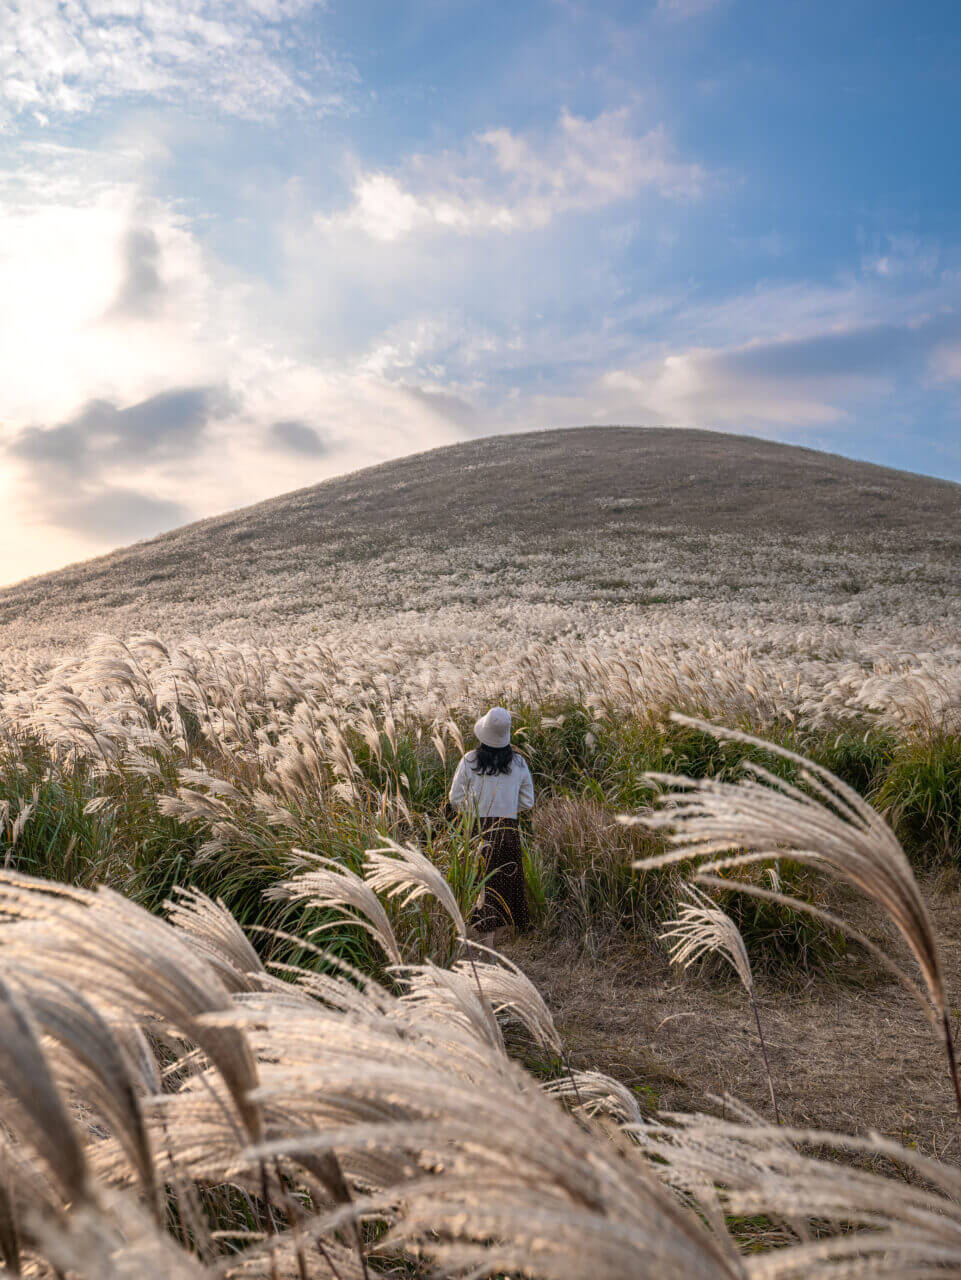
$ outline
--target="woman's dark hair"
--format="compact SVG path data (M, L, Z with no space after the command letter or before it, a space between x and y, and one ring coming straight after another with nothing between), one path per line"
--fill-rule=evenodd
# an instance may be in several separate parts
M494 747L481 743L475 750L474 772L481 775L494 775L505 774L510 771L514 753L512 746Z

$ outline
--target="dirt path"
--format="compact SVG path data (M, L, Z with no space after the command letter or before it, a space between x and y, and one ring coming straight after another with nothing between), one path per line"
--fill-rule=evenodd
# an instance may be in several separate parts
M713 1109L706 1095L728 1092L768 1116L772 1110L749 1001L739 985L700 976L679 976L657 954L639 953L620 943L595 961L536 936L512 945L510 953L538 986L552 1010L576 1066L600 1068L633 1087L650 1106L677 1110ZM958 1127L944 1052L916 1001L897 984L873 975L864 986L843 978L813 982L798 993L765 978L758 982L758 1000L782 1117L791 1124L856 1132L874 1129L905 1143L961 1162ZM939 929L949 991L961 1002L961 896L938 898L933 911Z

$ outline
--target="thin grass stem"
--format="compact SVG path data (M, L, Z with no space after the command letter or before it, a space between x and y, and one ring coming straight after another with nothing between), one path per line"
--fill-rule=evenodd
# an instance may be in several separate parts
M758 1006L753 985L750 990L750 996L759 1038L761 1050L768 1080L772 1104L776 1122L780 1126L781 1121L768 1054L760 1020Z

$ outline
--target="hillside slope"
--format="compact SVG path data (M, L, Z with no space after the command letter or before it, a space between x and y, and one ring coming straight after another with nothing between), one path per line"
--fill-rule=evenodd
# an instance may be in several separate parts
M0 646L72 645L94 631L257 629L311 620L314 626L445 607L476 608L510 599L564 607L599 602L636 608L739 601L796 603L799 596L826 604L900 586L908 616L922 622L911 602L919 591L945 605L957 599L956 570L961 550L961 486L755 438L658 428L594 427L481 439L391 462L212 519L0 591Z

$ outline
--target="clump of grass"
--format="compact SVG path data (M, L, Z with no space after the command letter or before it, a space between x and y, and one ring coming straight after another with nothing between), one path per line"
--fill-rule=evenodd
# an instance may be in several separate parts
M735 922L754 958L755 967L783 982L793 983L814 975L836 977L838 962L849 953L848 943L842 930L806 911L800 911L784 902L749 895L718 885L718 902ZM740 874L747 882L814 905L820 910L830 911L831 906L824 878L805 866L784 858L775 865L746 867Z
M381 836L424 848L452 885L462 911L468 911L483 877L475 837L445 810L446 787L472 721L462 708L429 700L424 706L398 695L392 674L350 671L342 677L332 654L317 649L303 660L269 651L217 649L176 654L144 637L123 646L104 642L36 697L36 709L22 727L4 724L0 766L0 856L19 869L84 885L107 883L156 911L177 884L219 895L244 925L295 931L302 907L268 898L265 893L285 877L291 850L299 847L358 871L364 850ZM791 709L801 696L754 687L720 669L697 668L691 655L644 654L624 663L585 657L563 647L531 653L504 699L515 711L516 740L531 764L539 797L531 829L524 841L525 871L535 921L574 933L592 948L612 929L649 940L673 890L673 874L638 881L627 872L628 862L653 851L637 844L644 837L613 830L610 814L651 803L651 771L724 781L735 777L740 749L789 783L798 779L790 752L802 749L889 811L914 859L953 856L960 799L950 748L920 734L865 728L865 720L803 722ZM773 903L724 900L745 936L757 966L785 974L827 967L841 948L836 932ZM734 747L662 717L671 700L725 705L732 723L755 728L751 715L765 712L766 728L789 753L773 759L749 743ZM399 927L423 956L435 946L436 919L411 909ZM330 944L359 963L375 962L376 949L347 924L331 932ZM782 878L824 906L823 895L807 869L782 867ZM13 823L33 805L12 843ZM266 952L275 945L264 932L257 944Z
M925 866L961 863L961 735L938 732L928 736L911 736L898 744L887 767L876 786L869 793L874 804L885 815L915 859Z
M562 796L544 798L532 815L528 885L542 925L581 939L591 947L608 931L628 929L641 935L650 935L667 902L672 900L677 877L671 873L641 881L631 872L631 861L654 847L654 842L639 830L630 830L618 824L609 810L591 798Z

